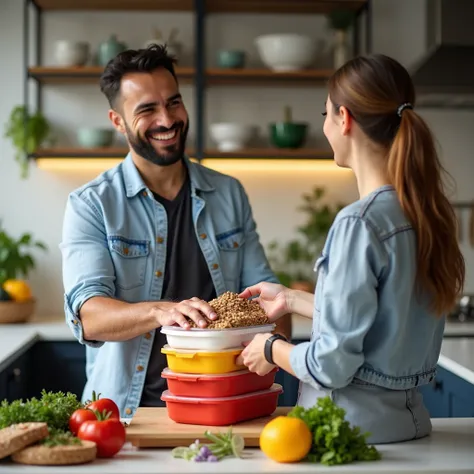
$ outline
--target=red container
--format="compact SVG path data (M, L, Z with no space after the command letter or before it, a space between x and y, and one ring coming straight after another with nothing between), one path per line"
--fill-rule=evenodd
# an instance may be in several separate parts
M278 396L283 392L281 385L274 384L270 389L249 394L232 397L216 398L181 397L174 395L167 390L162 395L161 399L166 402L169 418L178 423L197 425L216 426L226 426L270 415L277 409Z
M203 375L176 373L166 368L162 373L162 377L167 379L169 390L173 395L187 397L218 398L236 396L269 389L274 382L276 373L278 369L277 367L268 374L264 376L260 376L247 370L217 375L210 374Z

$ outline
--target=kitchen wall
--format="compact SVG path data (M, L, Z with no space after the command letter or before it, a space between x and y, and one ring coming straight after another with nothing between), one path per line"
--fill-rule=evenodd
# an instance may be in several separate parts
M22 2L15 0L0 0L0 122L2 130L0 137L0 217L8 231L16 235L25 231L32 231L36 237L46 242L50 249L48 254L37 254L38 268L31 276L32 287L39 298L40 315L61 314L62 309L61 259L58 248L65 202L69 192L94 176L94 172L71 173L42 171L32 166L29 180L21 180L10 143L3 138L3 127L13 106L22 102ZM303 216L296 211L302 193L317 185L327 186L328 199L349 202L358 198L355 183L351 172L322 170L309 173L298 171L296 163L294 172L232 171L245 186L251 201L263 244L276 237L285 240L292 237ZM54 40L65 38L90 41L94 48L113 32L132 47L139 47L150 37L152 27L162 28L166 35L171 26L177 26L188 53L192 58L193 24L191 14L155 13L46 13L44 23L44 65L54 64L52 49ZM258 125L264 135L268 121L281 119L284 104L292 105L295 119L310 121L312 140L323 142L321 113L325 97L324 89L310 88L217 87L209 90L207 96L208 111L207 124L217 121L236 121ZM215 15L207 20L208 35L207 54L209 64L214 64L215 53L220 47L244 48L249 52L251 63L259 63L253 40L258 34L269 32L303 32L320 39L328 35L323 19L300 16ZM391 55L408 65L424 50L424 35L423 0L375 0L373 5L374 37L374 51ZM474 112L423 110L423 114L432 126L439 141L444 162L457 184L455 199L472 199L471 182L474 177L474 133ZM60 143L75 143L74 131L82 125L108 125L105 100L95 86L47 86L44 95L44 111L55 127ZM474 292L473 252L463 243L468 264L467 290ZM191 119L194 115L193 86L183 86L182 91ZM192 123L189 139L193 139L194 128Z

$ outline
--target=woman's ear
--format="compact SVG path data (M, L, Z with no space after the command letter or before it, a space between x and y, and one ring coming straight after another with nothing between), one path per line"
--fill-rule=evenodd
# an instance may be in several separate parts
M352 124L352 117L347 108L343 106L340 106L339 111L339 117L341 122L341 126L342 134L343 135L345 136L349 134Z

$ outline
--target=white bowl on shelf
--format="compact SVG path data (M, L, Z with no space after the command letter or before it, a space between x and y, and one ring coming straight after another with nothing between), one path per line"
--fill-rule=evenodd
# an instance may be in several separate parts
M174 349L184 349L210 351L219 351L237 348L243 348L242 343L246 341L252 340L255 335L261 333L270 333L276 328L275 324L263 325L239 328L221 329L200 329L198 328L186 329L176 326L165 326L161 328L161 333L165 334L167 339L167 344Z
M252 125L248 125L236 123L215 123L210 125L210 134L211 138L216 144L219 151L226 152L234 152L243 149L248 143L256 132L256 127Z
M255 42L258 52L263 63L272 70L280 72L286 72L295 71L307 68L314 62L317 50L317 44L315 40L307 36L296 34L270 34L268 35L262 35L255 38Z
M86 42L67 40L59 40L55 42L54 51L54 55L57 65L61 67L66 67L83 66L88 62L90 51L90 45Z

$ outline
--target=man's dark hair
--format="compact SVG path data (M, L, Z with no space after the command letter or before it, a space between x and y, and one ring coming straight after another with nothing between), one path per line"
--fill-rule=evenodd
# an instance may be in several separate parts
M119 54L109 61L100 79L100 89L107 99L111 108L115 108L117 96L119 95L122 77L129 73L150 73L159 68L163 68L169 71L177 81L174 66L176 59L168 53L165 45L152 44L147 49L131 50L127 50Z

